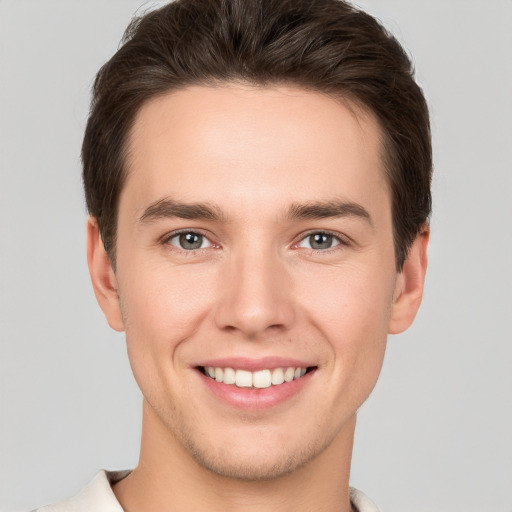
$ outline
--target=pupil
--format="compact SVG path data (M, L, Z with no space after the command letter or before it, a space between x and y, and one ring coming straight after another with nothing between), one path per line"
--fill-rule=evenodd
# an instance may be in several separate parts
M180 235L180 245L185 249L191 250L200 248L202 244L202 236L195 233L185 233Z
M310 236L310 244L313 249L327 249L331 247L332 243L332 235L326 234L318 233Z

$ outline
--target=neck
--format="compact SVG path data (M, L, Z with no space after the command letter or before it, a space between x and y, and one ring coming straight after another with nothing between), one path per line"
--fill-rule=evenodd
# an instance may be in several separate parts
M316 510L327 512L347 512L351 510L349 495L349 473L355 423L355 417L351 419L328 446L318 455L303 466L285 475L269 480L257 481L234 479L219 475L200 465L194 458L164 427L145 403L141 449L139 464L129 476L114 485L113 490L125 512L184 511L189 510L215 512L245 511L250 512L302 512Z

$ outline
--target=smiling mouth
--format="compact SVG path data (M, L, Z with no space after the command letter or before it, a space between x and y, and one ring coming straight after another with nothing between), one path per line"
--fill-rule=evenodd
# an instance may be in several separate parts
M316 369L316 367L281 367L270 369L264 369L254 372L238 369L207 366L201 366L197 368L206 376L220 383L231 385L241 388L251 388L262 389L281 385L301 378L306 374Z

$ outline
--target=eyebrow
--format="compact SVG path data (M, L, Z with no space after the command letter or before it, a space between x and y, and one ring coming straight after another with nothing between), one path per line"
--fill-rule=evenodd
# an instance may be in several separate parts
M139 223L150 223L162 219L175 217L192 220L200 220L223 221L224 217L219 207L206 203L185 203L168 198L164 198L154 202L147 207L139 218Z
M140 223L150 223L162 219L174 217L191 220L204 220L224 222L225 218L220 208L216 205L208 203L185 203L168 198L164 198L154 202L147 207L139 218ZM369 212L362 206L353 202L332 200L323 202L322 201L302 203L295 203L290 206L285 216L290 220L299 220L333 218L351 216L363 219L373 226Z
M333 218L350 216L359 218L366 221L373 227L372 220L370 214L362 205L352 202L334 200L323 202L312 202L292 204L288 211L287 216L289 219L296 220Z

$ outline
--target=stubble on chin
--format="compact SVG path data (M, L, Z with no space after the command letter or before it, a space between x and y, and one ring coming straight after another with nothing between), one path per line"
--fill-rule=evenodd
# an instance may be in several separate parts
M173 435L188 455L202 468L218 476L229 479L250 482L260 482L274 480L290 474L305 466L316 458L329 446L333 439L321 437L297 447L291 446L267 447L262 444L258 447L258 439L251 440L250 454L239 448L235 452L230 445L213 447L205 444L199 435L194 435L181 420L178 425L174 424ZM253 455L256 451L257 455Z

